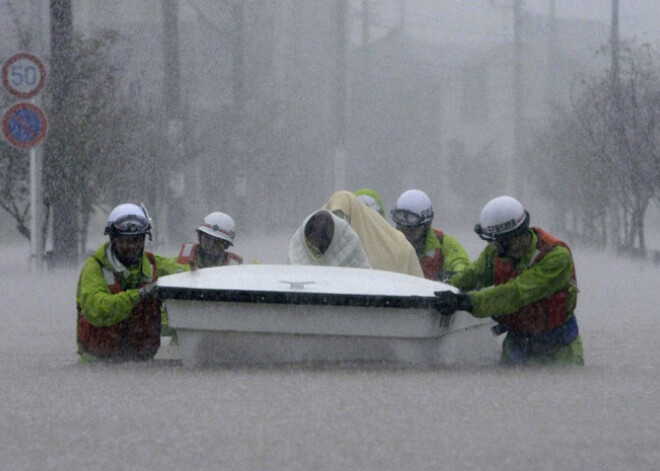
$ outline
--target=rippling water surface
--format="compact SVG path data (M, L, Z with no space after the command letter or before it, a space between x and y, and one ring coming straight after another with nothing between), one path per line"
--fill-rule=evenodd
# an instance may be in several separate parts
M78 366L75 350L75 289L77 270L35 275L26 270L27 247L0 248L7 269L0 277L0 461L6 470L196 470L200 469L267 470L488 470L632 470L655 469L660 460L660 358L658 294L660 268L587 251L575 251L581 292L578 309L587 366L578 370L481 368L455 369L410 369L379 365L337 365L187 370L175 362L163 360L148 364ZM238 247L249 261L254 257L268 263L284 261L265 246L251 255L245 244Z

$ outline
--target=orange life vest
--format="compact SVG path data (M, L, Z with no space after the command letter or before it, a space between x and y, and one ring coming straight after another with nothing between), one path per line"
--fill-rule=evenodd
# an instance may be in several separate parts
M140 301L133 309L131 317L115 325L106 327L97 327L88 322L82 313L81 307L77 305L77 331L78 343L84 351L108 360L144 360L153 358L160 346L161 315L160 308L160 303L153 298ZM111 293L116 294L122 291L119 279L116 274L104 267L101 267L103 271ZM155 260L153 253L145 252L152 269L151 279L140 283L138 289L149 282L154 282L158 279Z
M575 306L569 306L569 285L564 289L550 295L545 298L527 305L522 308L516 313L508 315L493 317L497 322L505 326L508 330L529 335L539 335L550 331L566 323L569 315ZM550 234L538 228L532 228L537 235L537 251L530 267L537 263L556 246L563 246L570 252L568 245ZM505 283L521 274L511 261L495 257L494 284L499 285ZM575 266L573 267L573 286L576 282Z
M420 264L425 278L436 281L442 280L445 278L444 267L444 257L442 247L440 247L431 252L424 254L420 260ZM442 244L444 236L443 231L434 228L434 230L439 239L441 244Z
M187 264L191 260L197 260L197 253L199 244L190 243L186 243L182 245L180 253L178 257L177 262L181 264ZM226 256L223 262L220 266L226 266L232 264L243 264L243 258L236 254L231 252L225 251Z

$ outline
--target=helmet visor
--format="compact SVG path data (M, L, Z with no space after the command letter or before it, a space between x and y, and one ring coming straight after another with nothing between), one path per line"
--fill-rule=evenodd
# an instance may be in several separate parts
M430 219L426 216L417 214L407 210L403 209L395 209L391 211L391 215L392 219L397 225L407 227L420 225L428 221Z
M132 215L128 216L128 217L118 220L113 223L114 228L118 233L127 235L134 234L143 234L147 233L150 227L148 222L136 218Z

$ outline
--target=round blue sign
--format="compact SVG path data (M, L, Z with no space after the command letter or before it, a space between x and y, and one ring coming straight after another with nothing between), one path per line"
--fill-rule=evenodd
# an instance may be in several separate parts
M34 147L40 143L44 138L46 134L48 125L45 114L39 107L30 103L20 103L9 108L3 117L2 124L3 133L10 144L18 148L27 149Z

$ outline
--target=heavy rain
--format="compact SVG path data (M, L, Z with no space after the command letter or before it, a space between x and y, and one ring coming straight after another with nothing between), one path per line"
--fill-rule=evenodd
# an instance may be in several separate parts
M33 53L46 67L44 88L27 99L15 93L35 77L4 66L0 105L4 118L22 103L43 109L49 128L37 146L23 145L37 134L18 135L4 119L0 151L1 316L0 321L0 461L7 470L368 469L654 469L660 459L659 361L655 288L660 282L659 191L660 39L656 0L126 0L0 0L0 61L4 64L18 53ZM584 368L506 368L495 364L463 367L339 364L185 368L168 337L153 363L79 364L76 348L76 288L83 261L108 239L103 233L109 211L122 202L144 203L153 221L153 237L146 249L175 258L182 243L196 241L195 229L208 212L225 211L236 220L235 250L247 263L286 264L288 240L306 216L323 205L334 192L367 187L382 194L387 217L402 191L419 187L432 198L435 225L458 238L474 261L486 244L472 232L484 203L505 193L520 198L537 224L568 242L574 254L580 295L576 311L585 352Z

